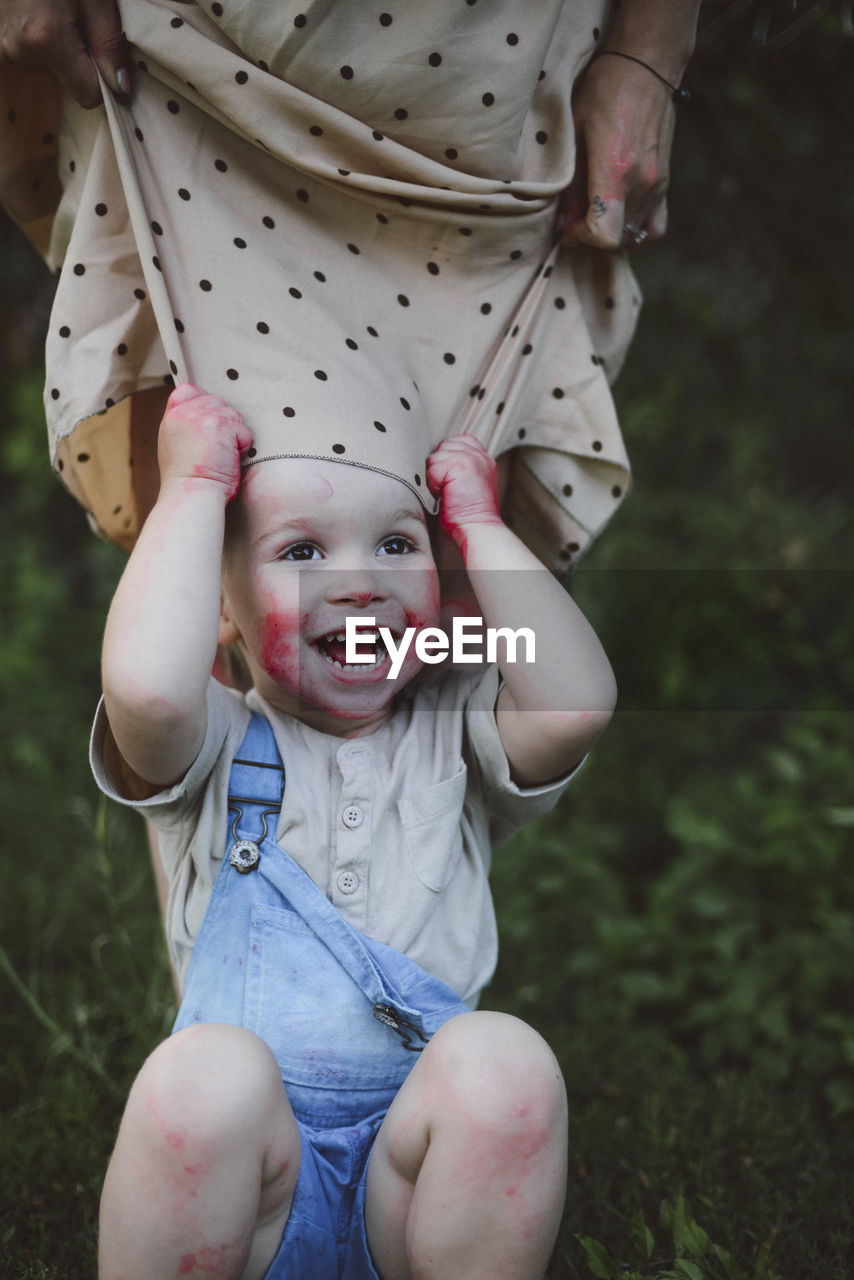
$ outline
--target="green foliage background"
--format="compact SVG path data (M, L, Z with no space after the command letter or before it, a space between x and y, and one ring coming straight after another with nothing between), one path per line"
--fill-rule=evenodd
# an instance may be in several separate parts
M839 1280L852 1272L854 1148L854 883L852 506L854 374L850 353L854 175L850 162L852 51L833 8L803 38L775 53L757 48L746 20L703 44L688 77L694 100L679 116L668 241L636 259L648 305L616 395L635 470L635 493L570 583L604 639L622 687L618 716L559 810L497 855L495 882L503 957L487 1002L531 1020L554 1044L566 1074L574 1118L569 1206L550 1276L754 1277ZM39 359L52 286L17 232L3 223L0 253L3 370L0 499L0 694L3 714L0 1066L0 1271L11 1280L75 1280L92 1275L98 1189L126 1091L143 1056L167 1032L173 1005L144 841L137 823L99 802L85 760L102 622L122 557L89 535L79 511L52 479L44 448Z

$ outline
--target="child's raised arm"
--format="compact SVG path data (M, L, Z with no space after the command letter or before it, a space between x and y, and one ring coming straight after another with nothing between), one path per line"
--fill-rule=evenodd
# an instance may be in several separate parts
M251 445L251 436L240 414L219 398L188 384L177 387L169 399L157 442L161 489L121 578L109 612L103 645L102 678L106 708L118 757L110 762L118 766L131 795L136 799L181 779L201 748L206 728L206 690L217 646L225 507L239 489L241 456Z
M504 681L496 706L496 721L515 781L532 786L556 778L576 764L603 731L611 717L616 699L616 685L611 667L596 634L564 588L501 520L496 487L496 464L472 436L457 436L444 441L428 460L428 481L433 492L441 497L441 524L459 547L486 627L530 628L535 634L536 662L508 662L499 649L499 665Z

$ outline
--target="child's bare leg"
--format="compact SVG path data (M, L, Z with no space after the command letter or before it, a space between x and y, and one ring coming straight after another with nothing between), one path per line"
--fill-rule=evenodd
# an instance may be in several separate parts
M250 1280L263 1276L277 1250L290 1208L300 1164L300 1138L274 1059L262 1041L244 1029L214 1024L188 1028L162 1044L146 1062L132 1089L105 1182L101 1203L99 1280L171 1280L188 1274Z
M509 1016L484 1012L451 1019L433 1038L396 1098L377 1137L368 1172L366 1213L369 1242L378 1269L387 1280L541 1280L554 1244L564 1204L566 1182L567 1124L565 1091L557 1062L542 1038L527 1025Z

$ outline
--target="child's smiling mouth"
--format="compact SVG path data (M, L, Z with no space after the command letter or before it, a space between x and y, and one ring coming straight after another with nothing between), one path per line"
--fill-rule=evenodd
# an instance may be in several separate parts
M346 663L346 638L344 630L335 631L320 637L314 642L314 646L325 660L336 667L347 672L375 672L388 658L388 651L378 631L374 630L360 629L358 643L359 649L363 652L368 645L374 645L374 658L366 662L354 663Z

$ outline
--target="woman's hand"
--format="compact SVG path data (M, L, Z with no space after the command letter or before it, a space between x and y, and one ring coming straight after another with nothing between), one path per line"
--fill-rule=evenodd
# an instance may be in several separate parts
M252 443L252 436L241 414L220 397L205 392L192 384L186 383L175 388L168 400L158 437L158 459L162 486L171 481L204 480L222 486L227 502L235 496L239 488L241 476L241 461Z
M577 87L573 106L577 140L577 159L575 177L563 196L563 242L613 250L663 236L667 225L666 195L675 118L670 89L644 67L621 57L602 55L589 64Z
M101 103L101 93L95 69L95 64L112 91L126 98L130 96L131 86L128 49L123 35L120 17L114 0L0 0L0 69L5 62L26 67L39 66L48 68L83 108L93 108Z

